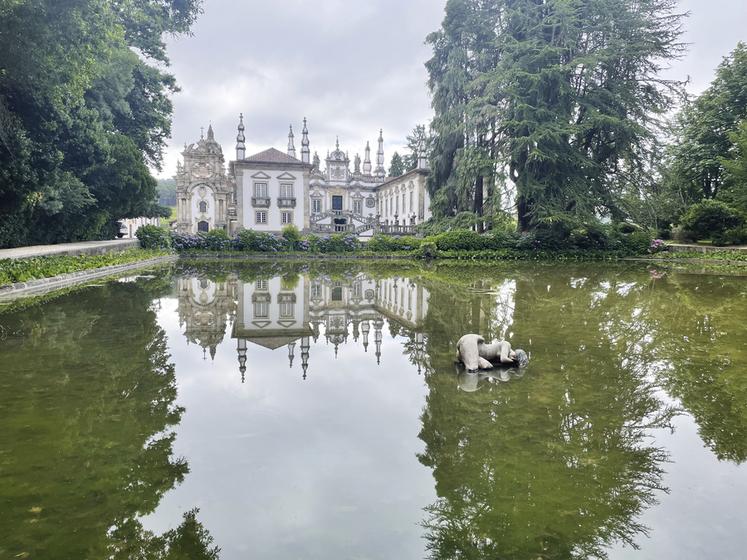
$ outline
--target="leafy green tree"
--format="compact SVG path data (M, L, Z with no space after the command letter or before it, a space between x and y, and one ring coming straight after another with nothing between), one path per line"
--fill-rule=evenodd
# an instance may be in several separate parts
M739 132L738 127L740 122L747 118L747 96L743 93L747 87L747 44L740 42L731 54L724 59L717 69L715 79L706 90L681 112L678 119L678 138L671 151L671 170L674 186L683 190L689 201L695 202L703 198L719 198L727 178L724 162L735 151Z
M405 170L403 159L399 154L399 153L395 151L392 156L390 164L389 177L398 177L404 174Z
M680 18L675 0L603 0L593 3L559 0L540 2L532 0L449 0L441 30L428 37L435 54L427 64L435 112L431 186L436 214L448 214L467 209L470 200L479 213L483 196L501 176L499 170L508 168L508 180L515 187L519 229L528 230L559 219L593 220L600 211L621 217L619 199L628 179L645 170L655 149L659 120L672 106L681 85L658 76L660 65L680 53Z
M164 33L186 33L200 10L200 0L139 0L115 3L104 0L20 0L0 5L0 51L5 54L0 61L0 246L106 237L111 236L114 222L136 210L158 210L154 203L155 190L152 181L144 178L149 163L159 167L165 139L170 135L171 103L167 96L177 89L173 77L162 70L168 63L163 44ZM126 161L135 166L132 171L116 162Z
M729 138L733 142L734 146L729 156L725 156L721 158L721 163L725 170L725 181L722 198L736 208L747 214L747 115L741 122L736 131L730 134Z

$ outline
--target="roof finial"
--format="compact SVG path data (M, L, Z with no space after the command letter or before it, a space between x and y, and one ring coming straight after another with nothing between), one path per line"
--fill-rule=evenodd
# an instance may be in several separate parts
M294 158L296 157L296 152L294 144L294 135L292 125L289 125L288 145L287 150L287 155Z
M204 127L200 127L201 133L200 140L204 139Z
M336 150L339 150L339 136L337 136L336 139Z
M307 122L306 116L304 117L303 122L302 138L301 159L303 163L310 163L310 150L309 146L310 144L308 135Z
M238 129L236 149L236 155L238 161L245 158L246 151L244 130L245 130L243 119L243 113L240 113L240 121L238 125Z

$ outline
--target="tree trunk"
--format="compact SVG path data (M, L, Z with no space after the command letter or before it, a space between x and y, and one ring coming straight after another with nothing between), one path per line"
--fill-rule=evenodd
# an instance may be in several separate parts
M484 179L482 175L479 175L476 180L474 200L474 213L478 216L483 216L483 195ZM478 221L477 226L477 232L481 234L484 230L484 225L482 221Z

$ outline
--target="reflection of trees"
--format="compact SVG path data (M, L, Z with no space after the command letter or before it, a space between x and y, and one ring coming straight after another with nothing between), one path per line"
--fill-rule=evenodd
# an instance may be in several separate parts
M0 413L3 429L0 435L0 532L4 540L0 553L35 558L106 558L112 532L137 523L133 520L154 510L163 494L183 479L188 470L186 460L173 458L174 427L180 420L183 410L175 405L176 391L174 368L169 359L165 334L156 323L152 299L170 289L159 278L131 283L112 283L79 291L39 307L3 314L0 319L13 335L3 342L2 392Z
M111 532L108 559L113 560L218 560L220 551L218 547L213 545L214 539L195 517L199 510L195 509L184 514L183 522L175 529L168 531L163 535L157 536L150 532L144 530L137 520L128 520Z
M634 544L636 535L645 530L636 519L655 498L656 491L661 489L661 463L667 458L661 450L643 442L649 428L667 425L671 413L656 397L655 387L646 379L645 371L626 358L626 341L610 328L611 312L619 312L624 296L617 300L618 282L614 273L588 279L581 285L569 282L568 271L559 274L544 270L511 275L517 279L513 325L516 340L534 352L527 374L506 384L483 384L474 394L457 391L451 351L443 351L467 329L487 332L498 325L490 325L491 296L443 285L440 297L433 297L428 325L429 349L434 368L426 378L430 389L420 435L426 446L420 462L433 468L439 499L428 510L425 524L429 548L433 558L563 558L601 556L613 540ZM485 281L475 285L479 292L486 291ZM487 283L496 287L503 281L494 278ZM610 297L600 304L600 292Z
M747 339L745 335L744 319L747 315L747 287L743 279L701 275L671 274L657 282L641 303L642 314L633 323L642 332L642 351L652 361L660 364L662 382L668 392L678 399L695 420L704 443L721 459L743 463L747 458L747 375Z

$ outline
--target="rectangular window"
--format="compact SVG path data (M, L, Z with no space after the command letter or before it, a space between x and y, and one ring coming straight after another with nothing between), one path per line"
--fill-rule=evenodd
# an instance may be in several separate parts
M259 291L267 291L268 289L268 280L264 279L261 279L256 281L256 290Z
M281 183L280 188L280 198L293 198L294 194L293 183Z
M332 198L332 209L335 211L342 211L343 209L343 197L340 195L333 195Z
M254 183L254 198L268 198L268 184L265 182Z
M269 303L264 301L260 302L253 302L253 310L254 318L269 318Z
M315 213L320 213L322 212L321 207L321 199L317 198L313 198L315 199L312 199L312 212Z
M287 302L279 302L279 316L282 318L294 318L294 306L293 302L289 301Z
M294 223L293 222L293 213L289 211L285 211L281 212L281 224L285 225Z
M266 224L267 222L267 212L265 211L256 211L255 214L255 220L256 224Z
M413 193L414 192L410 191L409 196L409 208L411 213L412 213L414 208L413 201Z
M363 207L362 200L354 200L353 205L353 209L354 213L360 215L363 213L362 210Z

